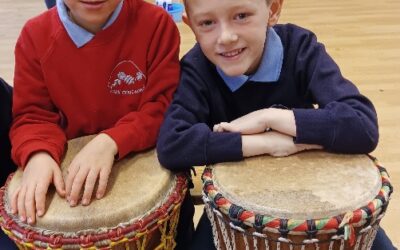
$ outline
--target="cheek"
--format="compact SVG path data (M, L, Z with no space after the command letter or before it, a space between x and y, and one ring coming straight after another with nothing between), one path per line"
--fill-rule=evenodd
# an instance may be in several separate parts
M203 51L203 52L207 53L214 50L214 46L216 43L212 36L200 36L196 37L197 42L199 43L201 48Z
M258 32L256 31L252 32L253 35L251 37L250 35L248 36L249 40L255 48L263 48L266 40L266 31L261 31L260 28ZM263 32L265 33L262 33Z
M207 43L199 42L201 49L206 56L207 57L209 58L213 56L214 52L212 51L214 51L213 47L210 46L210 43Z
M73 7L73 3L69 0L65 0L63 1L65 5L66 5L68 9L72 9L70 8Z
M111 2L110 7L111 5L110 9L113 11L117 8L118 4L122 1L120 0L113 0L115 1Z

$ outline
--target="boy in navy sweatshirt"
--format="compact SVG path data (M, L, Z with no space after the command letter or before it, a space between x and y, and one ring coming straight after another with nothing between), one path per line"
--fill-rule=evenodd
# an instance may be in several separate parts
M236 1L222 0L185 0L187 15L183 20L192 28L198 44L181 59L181 81L160 131L157 146L159 160L164 167L173 170L183 170L191 167L229 161L238 161L250 156L265 154L276 156L285 156L309 149L321 149L341 153L368 153L376 148L378 141L378 129L376 112L371 102L359 92L355 85L342 76L339 68L313 33L307 30L291 24L277 25L281 10L283 0L240 0ZM197 235L204 238L195 242L195 247L202 249L213 248L210 223L204 213L198 225Z
M5 82L1 77L0 79L0 169L1 167L0 176L0 187L2 187L5 183L9 174L15 171L17 167L16 167L11 158L11 144L9 138L9 130L11 125L12 117L11 111L12 101L12 87ZM7 236L1 229L0 231L0 243L1 249L10 250L17 249L17 246Z

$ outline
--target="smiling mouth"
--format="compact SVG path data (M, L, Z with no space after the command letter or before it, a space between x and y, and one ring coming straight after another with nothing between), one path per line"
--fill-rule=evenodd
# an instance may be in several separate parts
M246 49L244 48L239 48L241 49L237 49L227 52L219 53L219 55L226 57L234 57L238 55L244 51Z
M106 1L81 1L82 3L90 5L96 5L104 3Z

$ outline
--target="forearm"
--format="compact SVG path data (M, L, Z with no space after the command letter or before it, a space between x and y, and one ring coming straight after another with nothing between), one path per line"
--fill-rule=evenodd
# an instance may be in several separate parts
M222 133L212 132L206 124L202 123L198 123L191 126L186 126L182 124L175 123L175 126L170 127L171 121L166 120L166 122L161 129L157 144L157 151L160 162L164 167L173 170L180 170L192 167L193 166L199 166L227 161L236 161L242 159L241 142L240 134L236 133Z
M296 126L294 114L292 110L269 108L270 109L265 109L265 116L267 127L275 131L278 131L284 134L294 137L296 136Z
M319 149L323 148L319 145L307 144L294 144L293 137L279 132L273 131L268 131L263 133L250 135L242 135L242 149L244 157L266 154L277 157L281 157L290 155L301 151L313 149Z
M21 167L25 166L31 154L38 151L44 151L50 154L55 161L59 164L63 154L66 141L65 133L59 125L60 121L60 117L56 110L48 99L48 94L40 95L29 94L29 92L35 90L29 85L20 86L20 82L16 81L14 90L13 115L13 123L10 132L10 138L12 146L12 157L15 163Z
M35 89L28 85L20 85L20 81L16 81L14 90L13 115L13 123L10 132L10 139L12 146L12 157L15 163L24 168L32 153L39 151L44 151L50 154L57 163L60 163L63 154L66 141L65 133L59 125L60 121L60 117L58 113L54 111L55 109L49 100L47 94L40 95L28 94Z
M121 119L111 128L102 131L102 133L106 134L113 139L117 146L118 150L118 158L120 159L124 157L131 152L136 152L144 150L155 146L157 137L161 123L163 118L162 114L156 115L153 116L147 113L138 111L139 112L132 112L128 114Z
M164 115L171 102L173 94L177 88L179 76L179 64L171 59L169 63L159 64L159 67L151 72L152 75L147 78L148 82L145 90L142 94L140 103L137 110L130 112L122 117L113 127L108 129L103 132L109 135L118 144L118 157L121 158L132 152L141 151L155 146L160 127L164 119Z
M318 105L318 109L293 109L295 117L297 130L296 143L305 143L322 145L325 149L336 152L343 153L367 153L371 151L376 147L378 140L378 130L376 113L372 103L358 91L357 87L351 82L343 77L338 66L326 52L324 48L313 39L308 48L301 53L305 54L300 58L308 58L309 64L298 62L299 70L302 82L303 88L307 89L304 96L309 98L309 101Z
M242 135L241 140L242 138L242 147L243 157L247 157L265 154L268 154L269 150L268 149L268 143L266 140L265 136L262 136L258 134L254 135Z
M352 107L344 103L334 103L322 109L310 110L299 109L294 111L296 119L297 133L296 143L301 143L318 144L331 151L343 153L369 153L375 148L378 142L379 135L376 115L372 106L370 107L365 106L361 109Z
M13 114L13 123L10 132L10 138L12 145L12 157L16 164L24 168L29 158L34 152L43 151L48 152L57 163L59 163L63 154L66 141L66 137L63 130L59 125L61 120L58 108L54 105L45 82L39 56L36 53L37 51L29 34L29 29L25 26L22 31L15 48L15 68L14 79L13 102L12 106Z

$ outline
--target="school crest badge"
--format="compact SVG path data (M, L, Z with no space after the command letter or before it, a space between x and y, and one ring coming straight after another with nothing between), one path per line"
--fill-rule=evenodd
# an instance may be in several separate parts
M144 91L146 84L146 77L144 74L134 62L129 60L124 60L117 64L113 70L111 74L107 85L111 94L120 95L134 95L142 93Z

